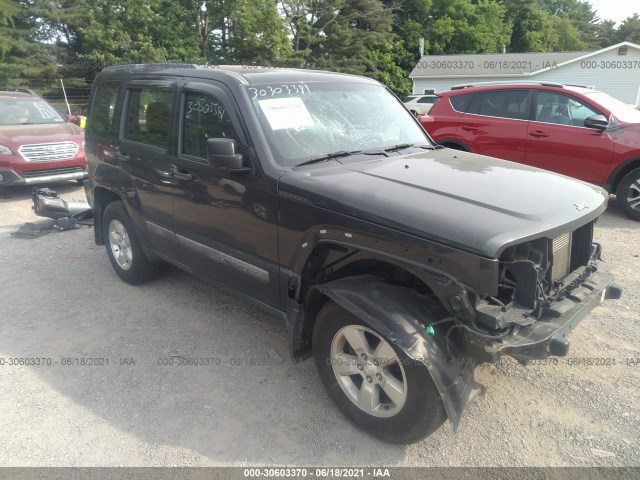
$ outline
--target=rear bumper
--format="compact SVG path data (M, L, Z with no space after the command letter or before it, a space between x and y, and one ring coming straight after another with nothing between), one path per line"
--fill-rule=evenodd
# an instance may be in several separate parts
M21 175L12 170L4 169L0 169L0 186L31 185L53 182L88 178L88 173L84 168L78 167L73 167L69 168L65 168L27 172Z
M568 353L569 345L568 335L591 311L606 299L613 299L620 298L622 289L613 283L613 275L599 270L594 272L568 297L553 304L552 308L546 310L544 316L532 325L521 328L514 333L503 338L499 341L488 342L485 346L486 351L495 358L500 354L506 354L523 361L545 358L552 355L563 356Z

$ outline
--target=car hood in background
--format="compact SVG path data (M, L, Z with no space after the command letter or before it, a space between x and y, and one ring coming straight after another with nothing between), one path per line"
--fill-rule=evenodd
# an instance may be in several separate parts
M543 236L553 237L576 228L599 216L605 209L608 196L602 189L558 174L498 159L447 149L333 166L324 164L297 169L281 175L280 192L300 197L318 206L469 251L496 258L507 246Z
M74 124L65 122L66 123L48 124L16 125L0 125L0 144L10 147L15 147L20 145L31 144L53 143L67 141L72 141L77 142L82 140L84 132L81 128Z

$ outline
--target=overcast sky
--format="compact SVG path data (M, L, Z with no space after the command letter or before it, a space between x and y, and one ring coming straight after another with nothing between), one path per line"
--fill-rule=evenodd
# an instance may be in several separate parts
M626 18L636 13L640 14L640 3L636 0L588 0L597 12L598 16L603 20L613 20L618 24Z

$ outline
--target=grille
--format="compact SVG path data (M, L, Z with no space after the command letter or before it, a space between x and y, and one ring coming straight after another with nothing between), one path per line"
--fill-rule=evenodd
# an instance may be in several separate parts
M66 160L74 158L77 152L77 145L72 142L64 142L60 143L42 144L23 145L19 148L19 152L27 162L46 162Z
M552 281L556 281L561 279L570 273L571 259L572 233L567 233L557 237L552 240L552 271L551 273Z
M55 168L49 169L28 171L23 173L21 177L28 178L38 177L40 176L49 175L66 174L80 172L84 172L84 169L77 167L68 167L66 168Z

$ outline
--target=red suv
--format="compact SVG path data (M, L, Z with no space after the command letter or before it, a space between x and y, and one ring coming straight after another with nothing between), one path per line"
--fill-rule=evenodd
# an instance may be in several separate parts
M640 111L592 88L551 83L501 84L459 85L448 91L436 93L440 98L428 115L420 118L421 123L436 142L448 147L513 161L553 171L602 186L616 195L620 208L632 219L640 221Z
M65 180L75 180L79 183L87 177L86 162L84 147L84 131L63 117L43 99L29 91L0 91L0 186L35 184Z

